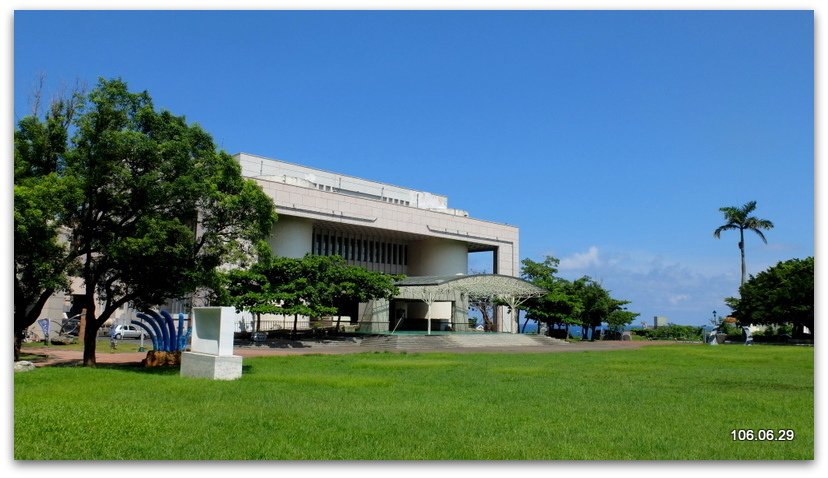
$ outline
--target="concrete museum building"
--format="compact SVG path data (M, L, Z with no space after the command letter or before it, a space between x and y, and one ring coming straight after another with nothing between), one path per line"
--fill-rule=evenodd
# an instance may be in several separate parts
M269 241L274 253L286 257L299 258L309 253L317 255L340 255L347 263L375 271L406 275L399 284L400 294L389 302L381 300L355 305L349 310L341 312L343 321L348 321L362 332L384 333L407 330L449 330L460 331L468 329L468 300L470 288L488 287L496 292L530 290L533 286L518 278L518 229L513 226L472 218L465 211L449 208L446 196L371 181L244 153L233 156L240 162L243 176L254 179L274 202L279 217ZM491 251L493 275L468 276L469 253ZM496 331L517 333L517 325L508 307L497 307L495 313Z

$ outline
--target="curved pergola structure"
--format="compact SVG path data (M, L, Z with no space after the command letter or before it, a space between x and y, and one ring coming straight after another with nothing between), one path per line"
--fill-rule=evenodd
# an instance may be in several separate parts
M547 291L525 280L510 276L491 274L476 274L474 275L430 276L408 277L396 283L400 291L398 299L418 300L424 302L427 307L426 318L428 322L427 333L431 334L431 309L434 301L445 301L455 303L464 303L467 307L469 299L484 299L497 300L507 304L513 312L529 298L545 295Z
M522 298L529 298L544 295L547 291L525 280L510 276L491 274L475 274L473 275L431 276L407 277L396 283L399 288L417 287L432 289L436 291L454 290L463 292L473 297L488 297L504 299L509 297Z

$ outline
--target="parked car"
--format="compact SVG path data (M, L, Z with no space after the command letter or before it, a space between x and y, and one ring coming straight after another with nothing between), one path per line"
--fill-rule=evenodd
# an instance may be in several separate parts
M125 338L146 338L147 336L146 332L133 325L116 325L111 333L114 338L119 340Z

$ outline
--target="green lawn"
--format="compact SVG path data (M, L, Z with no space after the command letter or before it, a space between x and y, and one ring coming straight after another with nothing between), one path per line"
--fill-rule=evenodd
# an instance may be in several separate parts
M176 370L153 371L131 368L51 367L14 375L14 459L182 460L301 459L346 460L428 459L433 460L709 460L814 459L814 352L810 347L671 345L624 351L535 354L403 354L381 353L245 358L243 379L227 382L178 377ZM733 429L794 430L793 441L733 441Z

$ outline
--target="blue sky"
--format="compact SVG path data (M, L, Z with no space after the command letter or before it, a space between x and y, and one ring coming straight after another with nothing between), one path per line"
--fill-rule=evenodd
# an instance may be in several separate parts
M814 256L814 17L812 11L747 11L349 12L71 12L19 11L13 15L13 121L29 113L29 97L38 74L46 73L48 92L79 80L92 87L98 77L122 77L133 90L148 90L157 105L202 125L227 152L246 152L446 195L451 207L468 210L473 217L520 226L520 257L541 260L547 254L561 259L561 275L572 279L589 274L650 323L656 314L681 324L707 324L714 310L728 312L722 298L736 294L739 281L738 233L711 234L724 220L718 208L757 200L757 216L774 221L766 246L755 234L746 239L748 271L754 274L783 260ZM482 268L485 261L473 256L471 267Z

